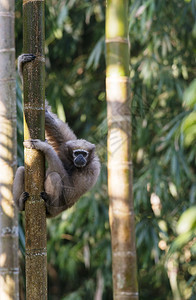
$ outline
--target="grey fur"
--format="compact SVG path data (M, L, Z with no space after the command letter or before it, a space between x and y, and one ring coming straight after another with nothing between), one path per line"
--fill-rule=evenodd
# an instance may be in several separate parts
M68 125L57 118L56 114L52 114L46 101L45 122L45 127L47 142L44 142L40 140L29 140L24 142L24 146L27 148L33 148L43 152L48 162L48 168L46 172L45 186L45 192L41 193L42 198L45 200L47 217L53 217L72 206L76 203L80 197L90 189L96 182L100 172L100 163L95 151L95 145L83 139L77 139L75 135ZM13 191L14 196L14 200L19 209L20 210L24 210L24 203L27 199L28 195L24 190L24 167L19 167L15 175ZM24 59L22 54L19 58L19 70L22 70L22 66L26 61L27 55L24 55ZM80 157L75 154L79 151ZM20 76L22 77L22 72Z

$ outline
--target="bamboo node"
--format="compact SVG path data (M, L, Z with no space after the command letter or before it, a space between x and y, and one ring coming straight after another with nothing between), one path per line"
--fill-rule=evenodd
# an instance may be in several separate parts
M44 0L23 0L23 5L24 5L30 2L44 2Z
M33 257L40 256L47 256L47 249L45 248L41 249L36 249L30 250L26 250L26 256L30 257L35 256Z
M113 209L112 211L113 215L115 215L119 216L120 215L129 216L133 215L133 212L132 211L128 211L127 213L127 211L123 211L119 209Z
M114 84L123 83L130 83L130 78L129 76L125 76L115 75L116 76L112 76L106 77L106 84L109 83L116 83Z
M0 268L0 274L2 275L7 274L5 275L19 274L19 268Z
M41 111L45 110L45 108L42 102L42 106L41 104L40 107L37 107L36 105L36 107L31 104L33 103L29 102L28 103L24 103L24 109L26 110L30 109L28 110Z
M125 257L129 256L130 257L135 257L135 256L134 252L130 251L117 251L113 253L113 256Z
M130 299L133 299L133 297L136 299L138 299L139 293L137 292L119 292L115 294L117 297L117 299L120 299L121 296L131 296L132 298Z
M13 236L18 236L18 226L15 226L11 227L3 227L0 234L1 237L10 235Z
M0 79L0 84L2 82L4 85L7 81L8 83L11 82L15 82L16 80L14 76L13 78L11 77L7 78L4 78Z
M0 17L6 17L15 18L15 14L11 12L0 12Z
M131 120L130 115L123 115L123 116L119 114L118 115L116 114L117 115L112 115L112 118L110 118L108 123L110 124L113 123L130 122L131 122Z
M105 42L106 44L109 43L116 43L114 42L118 43L122 43L127 44L129 43L128 38L120 37L115 37L113 38L106 38Z
M15 52L15 48L2 48L1 50L0 48L0 53L9 52Z
M116 170L121 169L119 170L125 169L129 169L133 165L132 161L114 161L112 160L111 164L109 161L108 164L108 169L114 169Z

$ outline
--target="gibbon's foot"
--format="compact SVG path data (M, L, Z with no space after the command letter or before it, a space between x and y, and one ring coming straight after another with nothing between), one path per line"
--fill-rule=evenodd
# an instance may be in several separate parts
M44 191L40 193L41 198L45 201L49 200L48 199L48 194Z
M23 64L27 62L29 62L35 59L37 57L35 55L31 54L21 54L18 58L18 63L19 61L22 65Z
M19 201L17 205L20 211L24 211L25 207L25 203L29 197L29 193L27 192L23 192L20 197Z
M22 195L22 201L25 202L29 197L29 193L27 192L23 192Z

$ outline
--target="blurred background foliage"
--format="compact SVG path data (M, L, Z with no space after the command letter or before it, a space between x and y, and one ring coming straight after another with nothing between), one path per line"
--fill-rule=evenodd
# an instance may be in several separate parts
M134 172L134 199L135 203L138 271L140 294L140 300L147 300L151 299L162 300L196 299L196 205L196 83L195 79L196 71L196 0L183 0L131 0L129 8L129 32L131 48L130 70L132 97L132 133ZM94 189L88 193L72 208L54 219L48 221L48 254L49 300L112 299L111 253L108 214L106 155L107 126L106 117L105 84L105 54L104 35L105 1L97 0L47 0L46 5L46 96L53 109L62 120L66 120L80 138L85 138L97 144L97 149L102 165L102 172ZM23 138L21 92L21 85L18 79L17 84L18 129L18 164L23 164L23 153L22 142ZM22 54L22 0L17 0L16 5L16 55ZM24 258L21 253L21 299L24 299ZM24 253L24 241L23 220L21 216L20 243L22 253Z

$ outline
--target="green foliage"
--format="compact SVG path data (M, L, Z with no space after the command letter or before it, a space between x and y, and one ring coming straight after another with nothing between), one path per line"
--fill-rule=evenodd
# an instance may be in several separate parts
M178 236L171 245L170 249L169 250L168 255L170 255L177 251L179 251L185 246L189 243L189 246L192 251L193 255L196 255L196 246L194 242L194 239L196 235L196 206L192 206L183 213L178 221L176 228L177 233L179 234Z
M193 80L190 85L185 91L183 99L184 100L184 104L186 108L190 109L188 116L184 118L184 120L182 124L182 132L184 136L184 144L187 146L189 146L195 143L196 141L196 80Z
M130 38L132 46L131 53L131 72L133 96L132 103L134 128L133 132L134 174L135 182L134 186L135 204L137 223L136 227L139 264L139 269L143 270L153 269L155 275L153 287L160 284L163 279L157 277L158 270L165 259L172 241L176 235L176 227L177 221L183 211L195 202L195 148L194 109L194 82L190 85L195 75L193 55L195 48L192 33L194 20L191 26L190 19L194 19L196 11L194 1L188 4L183 1L156 1L133 1L130 10ZM184 299L189 299L193 290L193 282L189 281L192 277L189 267L194 261L194 256L192 252L189 258L186 257L187 253L185 247L175 260L175 268L170 270L170 265L165 264L165 272L171 274L176 267L180 276L176 279L176 291L172 286L172 277L168 276L171 293L165 285L160 296L155 299L176 299L177 295ZM152 282L151 275L143 277L143 273L139 271L139 279L143 299L154 298L154 290L148 295L143 295L142 290L145 281ZM181 248L191 241L193 233L188 232L177 245ZM190 147L184 149L184 145ZM184 290L180 288L183 284ZM186 100L186 105L182 102Z
M196 257L196 245L195 241L196 233L196 206L191 206L193 207L188 208L181 216L177 223L176 229L178 234L178 235L172 243L170 247L168 252L167 257L168 260L172 260L176 255L176 254L180 255L181 263L184 262L184 265L187 265L187 260L189 263L188 271L189 275L189 280L187 281L186 288L190 286L192 286L192 294L190 299L194 299L196 290L196 287L194 283L196 278L195 267L193 260L190 260L191 256L194 260ZM189 290L189 294L191 294L190 289Z
M188 232L188 231L196 229L196 206L192 206L192 207L186 210L181 216L178 222L177 227L177 231L180 235L181 234Z
M131 48L131 64L132 116L133 132L132 136L134 172L134 197L135 201L138 271L141 300L149 299L164 300L177 299L178 294L183 299L195 299L194 275L195 249L193 238L195 227L194 216L196 197L196 182L195 171L196 165L195 130L195 48L196 8L195 1L131 0L129 11L129 28ZM102 299L112 299L111 259L110 236L108 217L108 206L106 164L106 141L107 129L105 96L104 19L104 1L56 0L49 0L46 5L46 96L53 108L62 118L67 120L77 135L97 144L97 148L102 164L102 172L96 187L86 195L72 208L53 220L48 220L48 251L49 299L94 299L96 289L102 292ZM22 42L21 1L16 2L16 22L17 56L22 52ZM18 99L19 161L22 165L22 122L21 103ZM172 280L173 273L177 274L175 289ZM17 98L21 99L21 92L17 85ZM168 250L171 255L167 257Z

